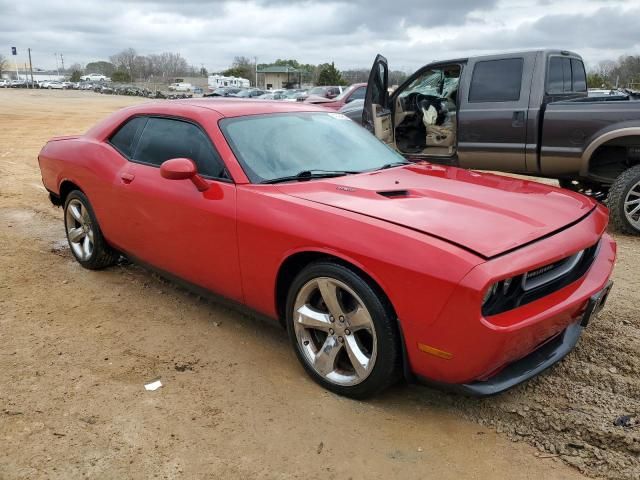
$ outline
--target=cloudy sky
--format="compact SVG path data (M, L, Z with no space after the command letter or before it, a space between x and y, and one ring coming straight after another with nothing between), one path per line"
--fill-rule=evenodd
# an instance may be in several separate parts
M627 54L640 54L640 0L466 0L351 0L347 1L295 0L207 1L187 0L0 0L0 54L10 55L10 46L18 47L19 63L26 61L26 47L32 47L34 65L45 68L55 67L55 53L63 53L66 65L104 59L123 48L132 47L142 54L178 51L192 64L214 71L226 68L236 55L258 58L258 62L265 63L281 58L295 58L304 63L334 61L339 68L369 67L377 51L387 56L392 68L410 71L430 61L481 53L544 47L560 47L580 52L589 64Z

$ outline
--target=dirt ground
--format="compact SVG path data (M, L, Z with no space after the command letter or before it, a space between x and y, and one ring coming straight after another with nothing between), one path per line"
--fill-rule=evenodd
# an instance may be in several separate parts
M640 416L640 239L616 234L620 254L614 277L615 285L605 311L589 325L578 346L563 362L526 384L496 397L478 400L416 386L400 385L366 403L327 394L304 375L280 328L223 305L201 299L133 265L125 264L100 272L85 271L72 258L65 240L61 210L51 206L41 184L37 160L38 149L53 135L80 133L110 112L143 99L104 96L89 92L0 90L0 478L109 478L340 479L379 478L576 479L581 478L640 479L640 427L614 426L616 417L632 414L631 424ZM142 385L159 377L164 386L157 391L147 392Z

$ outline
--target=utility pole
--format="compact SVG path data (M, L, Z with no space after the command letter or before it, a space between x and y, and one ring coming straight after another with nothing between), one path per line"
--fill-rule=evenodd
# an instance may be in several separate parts
M54 54L54 55L56 62L56 67L57 75L59 78L59 72L58 55L56 51Z
M60 56L62 68L62 69L64 73L64 61L62 53L61 52Z
M28 49L29 67L31 79L31 88L34 88L34 84L33 73L31 55L31 50L29 47Z
M16 80L19 80L18 66L17 63L17 51L16 47L12 47L12 54L14 57L14 61L16 72Z
M255 87L258 88L258 77L257 60L257 56L254 56L255 74Z

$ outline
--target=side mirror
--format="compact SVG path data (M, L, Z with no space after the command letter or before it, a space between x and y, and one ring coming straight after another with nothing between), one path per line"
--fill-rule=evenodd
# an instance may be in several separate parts
M170 180L191 180L199 191L204 191L209 188L209 184L198 175L196 166L192 159L185 158L175 158L163 162L160 167L160 175L164 178Z

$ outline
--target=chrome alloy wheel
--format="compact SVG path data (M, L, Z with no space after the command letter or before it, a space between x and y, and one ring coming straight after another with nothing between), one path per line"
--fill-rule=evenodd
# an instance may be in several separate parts
M68 203L65 215L65 227L70 246L77 258L83 261L90 259L93 253L94 245L94 231L90 216L86 206L79 200L75 198Z
M322 377L335 384L346 386L357 385L366 379L372 371L376 361L377 345L374 323L368 310L358 295L344 283L330 277L317 277L307 282L298 292L294 305L293 321L294 329L299 348L307 364Z
M640 182L638 182L630 189L625 198L624 205L624 212L626 217L628 221L635 229L640 230Z

